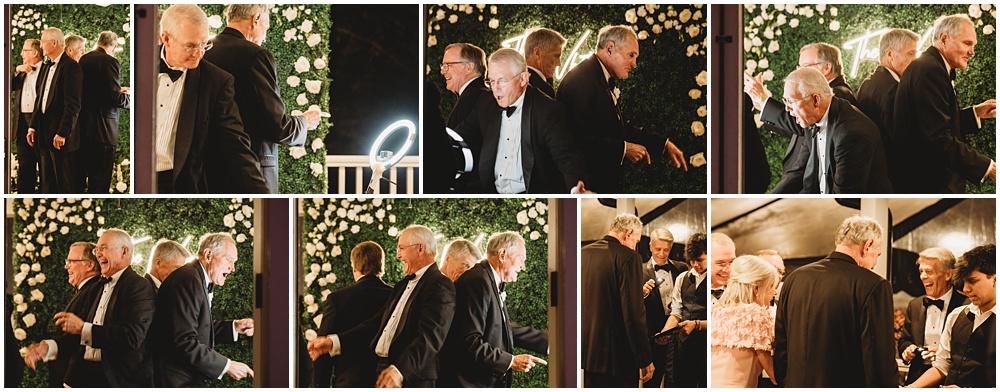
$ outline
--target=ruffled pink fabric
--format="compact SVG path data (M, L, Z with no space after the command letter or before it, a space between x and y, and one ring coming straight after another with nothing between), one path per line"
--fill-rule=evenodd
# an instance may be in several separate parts
M714 305L711 312L711 345L732 348L746 348L758 350L766 350L773 353L772 345L774 338L774 319L770 313L769 308L756 304Z

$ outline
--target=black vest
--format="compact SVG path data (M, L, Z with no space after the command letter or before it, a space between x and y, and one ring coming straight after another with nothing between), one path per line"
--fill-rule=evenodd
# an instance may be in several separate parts
M968 307L958 315L951 332L951 358L952 366L942 385L957 385L961 387L994 388L996 384L996 374L995 349L996 345L995 324L996 315L994 313L973 332L973 321L967 316L971 316Z
M708 276L696 287L691 278L693 275L689 272L685 277L681 286L681 295L682 305L681 314L682 320L707 320L707 303L708 299L707 292L707 284L710 279Z

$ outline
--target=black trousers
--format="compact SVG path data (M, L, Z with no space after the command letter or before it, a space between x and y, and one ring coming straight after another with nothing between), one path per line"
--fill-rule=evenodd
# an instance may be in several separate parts
M403 388L434 388L436 385L436 380L408 380L404 379L402 385ZM379 358L378 362L376 366L375 376L376 382L379 375L384 370L391 365L386 358Z
M173 182L173 173L171 169L166 171L161 171L156 173L157 179L157 194L170 194L174 193Z
M639 385L639 370L637 367L632 375L624 376L619 376L597 373L584 370L584 388L637 388Z
M679 355L676 359L675 364L675 387L702 388L707 386L707 332L703 330L694 330L683 342L679 351Z
M109 194L112 180L112 174L115 161L116 146L106 144L86 138L82 140L82 160L87 187L87 193L92 194Z
M39 158L36 148L28 144L27 139L27 131L31 118L32 113L19 113L18 126L16 137L18 167L16 192L19 194L32 194L37 193L38 173Z
M77 357L71 362L65 384L73 388L111 388L110 384L106 376L103 368L101 362L87 361L82 359L82 357Z
M79 167L78 156L80 151L68 152L63 152L54 148L52 144L52 137L40 137L37 131L35 142L39 147L41 178L41 189L42 193L52 194L83 193L82 183L78 173Z

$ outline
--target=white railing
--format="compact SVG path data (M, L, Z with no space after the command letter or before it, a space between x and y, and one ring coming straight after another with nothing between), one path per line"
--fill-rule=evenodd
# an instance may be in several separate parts
M371 171L368 155L326 155L326 167L331 171L336 170L337 176L337 182L336 187L330 190L336 190L335 194L363 194L368 184L364 180L366 176L371 177ZM388 194L396 194L401 193L412 194L416 193L415 184L417 180L415 171L419 166L419 156L406 156L399 163L387 170L385 176L394 184L389 184ZM355 179L352 189L348 191L346 180L348 170L353 170ZM375 194L381 193L382 182L375 184ZM399 171L405 171L402 175L406 177L401 184L399 180ZM406 187L400 192L399 186Z

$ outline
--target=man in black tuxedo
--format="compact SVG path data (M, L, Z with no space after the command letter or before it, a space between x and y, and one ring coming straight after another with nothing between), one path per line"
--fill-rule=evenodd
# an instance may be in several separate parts
M920 36L910 30L897 28L886 32L879 42L880 64L871 75L863 81L857 92L858 108L879 127L883 147L886 151L887 161L891 164L890 150L893 129L892 122L894 101L900 78L906 68L916 57L917 46Z
M976 132L980 129L981 118L996 118L996 101L991 99L969 110L960 110L953 82L957 70L967 68L969 59L973 56L976 42L976 29L967 15L961 14L938 18L932 31L933 45L912 62L901 77L894 104L894 120L895 134L892 150L896 169L892 170L894 187L898 193L965 193L967 183L980 184L988 177L996 181L996 162L965 143L965 135Z
M441 385L447 387L483 387L510 388L512 381L513 371L528 372L536 363L547 364L543 359L527 354L513 355L514 347L526 346L524 338L537 339L542 333L533 333L531 328L515 328L510 321L505 304L506 294L503 285L516 281L518 273L525 269L526 252L524 242L518 233L505 232L492 235L487 245L487 259L465 272L455 282L457 301L455 315L442 355L443 361Z
M157 371L156 387L173 388L205 388L212 379L220 379L227 374L237 380L254 375L253 370L246 364L228 359L214 349L215 343L234 343L240 333L252 337L254 330L254 319L212 321L211 299L214 287L224 285L227 275L233 272L238 255L235 242L228 233L208 233L199 240L198 259L175 270L164 280L157 294L157 310L153 330Z
M144 388L153 386L153 372L152 359L147 348L147 332L153 320L155 304L155 294L151 285L130 268L133 252L131 237L125 231L109 228L100 238L95 248L95 254L99 263L102 278L95 289L96 293L87 314L82 317L70 311L58 312L54 317L56 325L61 327L62 331L75 336L70 339L58 339L55 346L49 344L47 358L70 355L69 366L64 382L68 387L102 388L113 387Z
M80 146L80 134L77 124L81 106L83 77L79 64L64 53L64 35L58 28L53 27L43 30L41 41L42 53L52 60L43 65L39 75L39 93L36 98L35 111L30 123L26 138L29 144L38 148L40 160L41 180L41 193L82 193L76 173L78 164L76 153Z
M261 172L257 158L250 148L250 143L234 99L234 80L232 76L211 63L200 61L211 45L208 41L208 18L197 5L179 4L166 9L160 21L160 37L162 44L157 92L156 123L156 164L158 193L204 193L208 192L252 194L269 192ZM231 186L222 189L209 183L223 177L232 179Z
M435 262L436 244L434 233L424 226L412 225L400 232L397 249L397 257L402 260L407 277L396 283L386 305L371 318L351 330L342 333L319 337L308 343L308 349L313 360L324 354L334 356L353 352L374 351L377 358L375 387L434 387L439 377L440 359L438 355L446 339L455 312L455 291L453 283L441 273Z
M636 60L639 54L638 38L630 26L605 26L600 30L595 55L583 61L567 73L561 82L557 97L567 110L568 128L580 133L578 142L587 161L587 172L592 180L591 189L598 193L622 193L624 189L623 181L624 171L623 165L626 159L634 163L641 161L651 162L651 157L667 156L675 167L687 169L687 164L682 151L671 142L659 134L642 130L626 122L622 117L618 105L618 94L615 84L617 80L627 79L631 70L637 67Z
M66 260L65 268L68 276L68 281L76 291L64 310L80 317L86 317L103 287L99 282L100 266L93 252L95 247L94 243L82 242L71 244ZM57 341L64 340L63 344L67 347L78 346L80 341L80 336L56 330L52 338L27 346L24 361L27 366L34 370L39 359L48 363L48 388L63 388L68 368L70 355L52 358L48 356L50 348L55 352L57 345Z
M775 375L780 385L791 388L818 387L834 388L857 387L880 388L896 388L898 383L893 332L892 290L889 282L872 271L883 249L882 228L874 219L857 215L844 219L835 236L836 250L825 259L797 268L785 279L777 309L775 328L774 353Z
M641 238L642 222L637 216L622 213L612 221L609 232L604 238L581 249L581 264L582 304L581 325L582 367L584 371L584 387L604 388L609 387L638 387L639 381L646 382L652 377L654 369L646 325L646 318L642 295L643 285L642 259L634 248Z
M359 244L352 249L350 257L355 283L354 285L339 289L329 294L324 303L321 323L317 331L320 337L344 332L375 316L377 311L385 306L392 289L381 280L384 270L384 252L376 242L366 241ZM361 388L370 387L375 384L376 357L371 350L360 350L335 357L321 356L316 360L313 387L318 388L329 387L333 376L333 386L340 388Z
M530 75L529 83L551 98L555 98L556 94L552 84L556 69L561 64L561 53L567 41L559 32L546 28L531 29L524 42L524 55Z
M16 133L9 138L16 139L17 147L17 184L16 193L21 194L28 194L37 193L38 171L39 158L37 150L28 142L27 137L28 128L35 109L35 103L39 90L41 78L39 78L42 58L41 40L36 39L26 39L20 54L24 61L21 65L16 66L11 81L11 89L13 97L13 113L11 113L12 123L11 130Z
M874 193L892 193L892 186L888 179L888 171L878 127L854 105L837 97L820 71L804 66L792 72L785 79L784 98L786 113L781 113L769 108L780 105L776 99L768 98L760 119L775 129L782 129L809 139L808 156L802 178L802 193L843 194ZM751 83L758 83L758 79L748 78ZM759 83L754 90L763 91Z
M489 91L485 86L484 78L487 64L485 52L477 46L467 43L455 43L447 46L442 61L440 72L445 78L447 90L459 96L447 117L446 127L455 130L466 120L475 109L481 96L488 96ZM482 147L482 135L462 135L466 144L473 154L473 163L471 171L462 175L455 185L455 193L481 193L478 164L480 159L479 155Z
M478 162L482 192L506 194L531 193L586 193L584 185L588 180L585 170L585 163L565 125L565 116L560 103L529 86L527 69L523 57L516 50L503 48L490 55L488 76L492 95L481 95L473 113L455 130L466 139L480 137L482 141Z
M686 264L668 259L674 242L674 238L671 232L664 228L654 229L650 234L650 244L651 258L648 262L643 264L643 273L646 280L643 289L647 331L651 336L662 330L671 312L672 295L676 278L688 268ZM668 359L668 349L665 345L651 344L651 351L655 369L651 379L644 384L644 388L659 388L663 382L667 367ZM664 386L670 386L669 382Z
M173 272L185 264L191 255L187 249L177 242L165 239L160 239L155 246L149 264L148 272L145 277L157 292L165 279Z
M112 180L112 175L119 132L119 109L128 109L130 105L129 88L120 86L120 63L113 55L117 44L118 35L109 31L103 31L98 38L97 48L81 57L80 64L84 77L83 87L84 97L80 114L80 124L83 166L80 170L87 184L87 192L93 194L105 194L109 192Z
M968 299L954 288L952 283L955 261L955 257L949 250L942 248L929 248L920 253L917 262L920 279L924 286L926 294L915 298L909 302L904 314L905 318L901 336L897 343L897 351L903 360L910 363L910 369L905 383L912 383L930 367L925 362L933 362L940 345L946 318L955 308L968 304ZM926 353L917 358L916 350L922 347Z
M307 139L307 130L315 129L319 123L319 109L311 109L298 116L288 116L278 88L276 65L273 55L261 46L266 36L269 25L270 7L264 4L230 4L227 9L228 26L212 40L212 50L205 52L204 59L231 74L235 82L235 100L253 151L257 156L269 193L278 193L278 145L303 146ZM232 181L230 176L221 176L209 182L211 187L218 186L220 191L231 187L225 183Z

